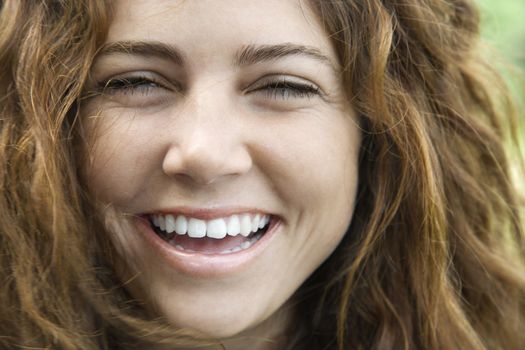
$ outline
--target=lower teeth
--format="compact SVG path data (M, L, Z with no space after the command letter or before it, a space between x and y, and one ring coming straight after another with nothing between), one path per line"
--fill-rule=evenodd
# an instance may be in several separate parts
M256 233L248 240L243 242L238 246L219 252L218 254L229 254L248 249L249 248L261 238L263 234L263 230L261 230ZM168 242L171 244L176 248L179 250L185 251L191 253L193 253L198 252L191 249L186 249L182 246L178 244L174 244L173 242Z
M262 234L262 233L256 235L249 240L242 243L238 246L224 251L220 252L220 254L227 254L232 253L243 250L247 249L250 247L261 238Z

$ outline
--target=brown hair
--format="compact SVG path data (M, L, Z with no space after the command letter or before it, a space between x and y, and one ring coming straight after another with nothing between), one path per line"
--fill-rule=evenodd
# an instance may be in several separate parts
M477 54L478 14L469 0L338 1L311 0L337 50L349 99L361 116L362 137L359 192L351 227L337 250L300 289L295 297L301 320L289 348L300 349L520 349L525 347L525 286L523 232L517 195L509 175L509 164L503 146L515 119L507 90L498 75ZM180 329L177 333L158 320L148 320L115 278L112 267L113 249L104 231L102 220L78 178L76 145L83 143L75 123L84 85L97 50L104 41L111 17L111 7L101 1L7 1L3 2L0 18L0 267L0 295L0 346L8 349L18 346L69 349L113 349L131 347L132 342L191 340Z

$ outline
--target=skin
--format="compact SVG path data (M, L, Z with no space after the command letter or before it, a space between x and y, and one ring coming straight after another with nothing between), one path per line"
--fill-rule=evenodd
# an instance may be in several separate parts
M203 0L199 1L149 1L117 2L115 17L106 43L131 40L159 42L176 47L184 63L156 56L131 53L102 53L93 65L90 89L98 93L83 105L83 127L93 141L87 148L88 159L83 169L90 191L107 205L108 228L122 260L115 268L132 295L145 303L153 315L163 317L176 327L190 328L222 340L229 349L266 349L279 348L276 340L293 321L289 299L311 273L331 254L343 237L351 220L356 192L360 134L354 111L345 101L334 50L319 21L304 3L291 0L238 0L225 2ZM178 206L219 209L226 207L254 208L277 216L281 222L270 244L254 259L232 273L202 276L195 276L175 270L148 247L130 216ZM235 64L236 54L247 45L277 45L291 43L315 48L324 60L305 54L297 54L240 66ZM317 87L320 92L307 94L268 86L284 79ZM143 80L131 87L112 84L117 79L138 76ZM112 86L101 93L99 86Z

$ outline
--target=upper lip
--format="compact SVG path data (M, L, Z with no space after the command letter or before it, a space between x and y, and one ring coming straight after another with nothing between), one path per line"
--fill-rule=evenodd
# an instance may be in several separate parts
M172 208L161 208L143 213L144 216L159 214L168 215L168 214L177 215L182 215L189 217L203 220L207 220L241 214L247 214L274 215L270 212L259 208L249 207L222 207L218 208L186 207L174 207Z

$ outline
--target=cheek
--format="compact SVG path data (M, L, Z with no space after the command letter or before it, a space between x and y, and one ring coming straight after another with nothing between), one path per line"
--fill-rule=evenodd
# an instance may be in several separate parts
M86 147L87 159L83 171L89 190L102 200L118 204L129 203L138 193L144 184L148 173L156 160L155 144L149 141L155 136L153 130L146 125L142 125L120 117L100 117L84 126L87 131L89 140L94 140Z
M360 133L356 123L347 115L331 115L326 117L313 116L301 123L287 125L283 124L273 129L267 136L267 144L273 149L263 168L273 172L266 175L276 183L287 200L302 203L306 205L326 205L333 206L342 201L353 202L357 184L358 170L358 157L361 139Z
M266 169L272 169L273 173L267 175L273 182L281 198L286 205L289 212L287 225L294 233L286 238L297 248L286 252L290 256L291 268L297 271L305 271L309 273L319 265L335 248L344 235L352 217L358 181L358 157L361 139L358 125L348 117L331 114L331 118L313 117L307 123L297 124L289 128L275 128L275 132L266 136L274 148L273 157L267 160Z

